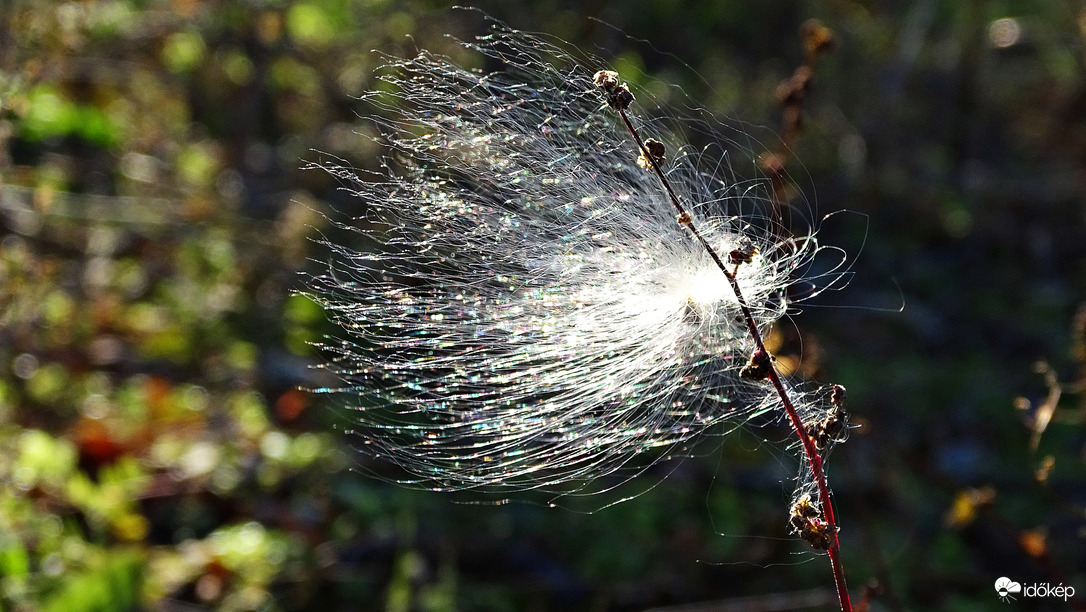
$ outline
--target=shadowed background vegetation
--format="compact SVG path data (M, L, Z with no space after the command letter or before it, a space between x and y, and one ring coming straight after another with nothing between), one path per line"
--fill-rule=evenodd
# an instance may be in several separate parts
M322 384L310 343L333 331L318 308L298 295L301 271L319 271L321 211L358 209L328 175L299 168L319 150L373 169L381 151L361 131L355 96L373 85L374 49L405 56L424 46L476 64L444 34L464 39L486 32L482 16L435 1L339 0L7 0L0 10L0 610L97 611L158 610L484 610L801 609L836 605L828 565L787 532L787 504L797 463L749 431L705 457L650 474L643 488L671 476L639 498L585 515L531 499L500 506L455 504L448 496L402 489L362 473L381 469L351 449L348 418L331 399L298 390ZM792 328L777 333L778 354L811 378L847 386L855 432L829 461L851 591L878 580L877 609L993 609L995 579L1071 584L1086 595L1086 402L1086 311L1075 312L1086 299L1086 8L1081 2L648 1L479 3L478 7L518 28L546 32L612 61L623 74L677 84L712 111L750 123L759 141L792 143L785 196L828 214L820 239L855 256L850 288L814 300ZM801 104L782 103L778 86L805 62L801 25L815 17L835 33L834 50L821 55ZM789 106L803 111L798 133L786 117ZM1039 605L1021 598L1006 610Z

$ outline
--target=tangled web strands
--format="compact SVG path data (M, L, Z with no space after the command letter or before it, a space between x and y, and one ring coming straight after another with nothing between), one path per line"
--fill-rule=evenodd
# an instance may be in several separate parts
M738 377L753 347L727 280L703 249L678 223L656 176L636 166L634 145L591 82L594 71L607 67L590 58L576 62L571 53L539 38L496 25L492 34L466 46L503 65L498 74L469 70L425 51L412 59L389 58L381 77L384 92L365 96L383 118L373 117L390 151L383 174L359 176L347 166L316 164L339 177L367 206L364 216L339 225L362 235L358 250L325 240L332 254L327 274L312 279L308 293L344 331L322 346L343 386L326 390L348 396L363 449L401 467L400 481L433 489L542 490L570 494L590 493L612 485L595 478L610 474L630 477L659 458L688 454L694 438L780 408L771 386ZM812 235L799 240L779 241L769 219L751 213L762 184L730 181L722 148L706 170L707 151L682 147L660 121L641 120L652 136L668 144L667 174L710 242L723 254L752 241L759 253L738 271L739 282L762 332L788 310L783 292L819 251Z

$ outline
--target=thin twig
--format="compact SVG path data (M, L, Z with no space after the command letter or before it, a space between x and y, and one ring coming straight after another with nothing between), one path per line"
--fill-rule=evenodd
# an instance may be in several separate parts
M766 374L779 396L794 429L801 442L818 489L824 520L827 526L830 543L826 551L830 559L842 612L851 612L852 608L841 563L837 524L826 477L823 470L822 459L801 418L786 391L779 374L770 361ZM619 114L627 129L636 142L643 157L649 160L652 169L661 182L669 198L679 214L679 222L687 227L698 240L728 280L741 310L745 322L756 347L756 355L769 355L749 307L741 291L735 272L729 270L714 249L696 229L692 217L682 204L658 164L657 159L646 146L622 105L612 105Z

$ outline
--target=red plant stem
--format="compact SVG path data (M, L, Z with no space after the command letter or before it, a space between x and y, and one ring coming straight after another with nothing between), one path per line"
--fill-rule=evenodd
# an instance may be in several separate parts
M844 572L840 557L840 546L830 492L820 456L787 392L775 367L771 364L767 375L779 396L794 429L801 442L818 491L823 513L823 519L828 526L831 542L827 551L831 564L842 612L852 612L852 607L844 576ZM666 177L658 166L655 158L646 147L624 109L618 108L618 112L629 132L635 140L642 155L651 162L652 169L661 181L672 203L680 215L681 221L699 241L729 281L751 336L758 350L767 353L763 340L741 290L734 272L729 271L717 253L695 227L692 219L679 200Z

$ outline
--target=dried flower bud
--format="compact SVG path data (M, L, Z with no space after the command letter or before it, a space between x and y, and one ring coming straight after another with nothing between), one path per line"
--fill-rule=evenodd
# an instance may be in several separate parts
M811 499L810 495L805 494L793 505L792 512L792 517L811 518L815 518L820 515L820 511Z
M793 506L790 516L789 523L800 537L814 548L822 550L828 550L832 544L831 533L836 530L820 518L820 511L815 503L813 503L809 495L803 495Z
M614 110L626 110L632 102L634 97L625 84L621 84L613 93L608 96L608 103Z
M595 73L593 80L596 86L609 93L619 86L618 74L617 72L608 70L602 70Z
M603 70L596 73L593 79L595 85L601 89L607 94L606 98L606 102L612 109L622 111L628 108L634 97L626 84L618 82L618 72Z
M833 407L842 412L844 411L844 405L846 397L846 389L842 385L834 384L832 388L831 403Z
M741 377L751 380L763 380L768 376L772 366L772 358L766 350L758 349L752 356L748 364L744 366L740 372Z
M836 531L835 527L831 530L830 525L819 519L810 519L806 524L799 532L800 537L806 542L814 548L821 550L828 550L832 542L831 535L832 531Z
M734 264L751 263L754 256L758 253L758 249L748 237L742 235L737 242L737 247L729 253L729 259Z
M654 166L658 167L663 162L665 153L665 147L663 143L654 139L650 138L644 141L644 147L641 151L636 163L641 169L651 170Z
M832 442L842 442L847 438L848 430L848 416L844 409L845 389L842 385L833 385L831 397L831 407L829 413L820 421L808 423L805 428L808 435L812 440L819 451L824 450Z

